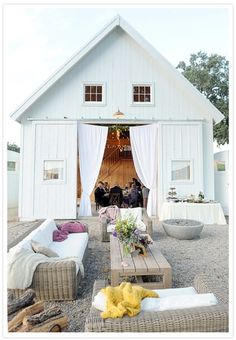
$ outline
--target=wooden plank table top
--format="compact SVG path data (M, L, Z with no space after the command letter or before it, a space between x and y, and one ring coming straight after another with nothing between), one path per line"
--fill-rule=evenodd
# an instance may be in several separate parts
M171 287L172 283L172 279L171 274L172 270L170 265L159 249L157 244L154 240L153 243L148 246L146 256L136 255L131 254L125 255L123 253L123 247L117 238L111 235L110 238L110 246L111 268L111 282L112 286L118 285L121 277L128 276L139 276L158 275L162 276L163 280L163 288ZM156 285L160 288L160 283ZM124 263L127 265L125 267Z

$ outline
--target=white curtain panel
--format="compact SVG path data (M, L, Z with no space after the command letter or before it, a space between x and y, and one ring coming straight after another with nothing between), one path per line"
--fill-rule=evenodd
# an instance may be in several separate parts
M153 124L149 125L134 127L130 127L130 134L131 146L133 158L135 169L139 178L144 185L149 189L150 189L149 194L147 206L147 212L149 216L157 216L157 164L158 160L157 147L157 142L158 124Z
M79 157L80 172L82 188L82 193L79 211L79 216L92 216L90 196L95 185L100 169L104 153L107 137L108 131L108 127L104 127L85 124L78 124L78 135Z

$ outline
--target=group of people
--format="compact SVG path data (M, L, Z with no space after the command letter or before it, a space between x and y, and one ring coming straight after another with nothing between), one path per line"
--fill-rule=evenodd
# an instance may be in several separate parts
M147 204L149 189L139 182L136 178L132 178L132 181L126 185L124 189L121 188L117 182L111 189L108 183L100 181L95 191L95 202L103 207L115 204L119 206L122 207L132 207L130 208L139 207L147 207ZM115 203L113 199L115 193L119 195L115 195L116 199ZM117 201L117 196L119 198Z

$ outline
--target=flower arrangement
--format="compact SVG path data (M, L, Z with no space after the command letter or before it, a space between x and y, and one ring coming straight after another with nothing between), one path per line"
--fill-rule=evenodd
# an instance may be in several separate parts
M142 234L140 230L136 228L136 220L133 216L129 215L127 218L123 219L117 219L115 227L115 229L113 232L113 236L117 237L122 244L123 245L123 249L126 254L130 253L136 250L137 249L138 250L140 254L145 254L145 250L150 242L151 244L151 239L147 236L149 235Z

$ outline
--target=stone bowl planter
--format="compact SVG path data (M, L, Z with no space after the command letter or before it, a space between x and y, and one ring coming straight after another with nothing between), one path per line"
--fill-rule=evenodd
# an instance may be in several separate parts
M198 221L186 219L167 219L169 220L164 220L162 223L164 229L167 234L168 235L175 238L180 239L186 240L195 238L200 235L201 232L203 228L203 223Z

